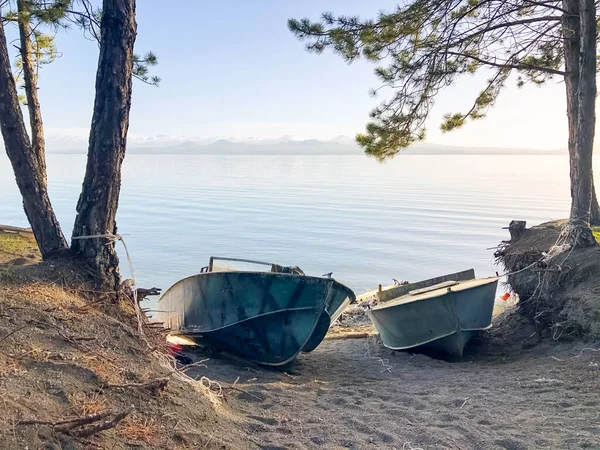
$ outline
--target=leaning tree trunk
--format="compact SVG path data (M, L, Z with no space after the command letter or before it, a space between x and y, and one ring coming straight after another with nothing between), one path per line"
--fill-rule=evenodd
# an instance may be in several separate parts
M594 0L581 0L579 4L580 28L581 32L579 49L580 55L578 93L577 92L578 104L575 151L570 153L572 202L569 220L569 235L570 241L574 247L586 247L595 245L595 240L589 225L592 196L592 158L595 127L596 71L596 23L595 4Z
M29 118L31 129L31 141L33 150L39 161L40 165L45 173L46 169L45 162L45 145L41 112L37 89L37 79L35 67L33 59L33 50L31 38L32 31L30 27L28 14L25 0L18 0L20 45L20 51L22 62L22 66Z
M22 196L24 209L43 258L46 258L63 249L68 247L50 202L47 190L45 159L34 151L28 137L19 103L15 82L12 73L6 38L3 26L0 21L0 125L7 153L12 165L18 186Z
M117 230L115 219L118 205L121 179L121 167L125 154L131 99L133 59L133 50L136 34L135 11L135 0L104 0L102 11L100 53L96 81L96 94L90 136L86 171L81 194L77 206L77 213L73 232L72 251L87 261L94 271L99 289L110 291L118 287L120 280L115 242L102 238L80 239L74 238L97 235L116 234Z
M574 172L575 168L574 164L576 151L577 135L577 128L579 104L578 100L579 80L579 69L580 61L579 56L581 35L580 33L579 0L563 0L563 8L565 12L562 19L563 48L565 61L565 76L564 76L566 95L568 127L568 149L570 165L570 180L573 180L575 176ZM575 185L572 181L570 187L572 199L574 196L574 189Z

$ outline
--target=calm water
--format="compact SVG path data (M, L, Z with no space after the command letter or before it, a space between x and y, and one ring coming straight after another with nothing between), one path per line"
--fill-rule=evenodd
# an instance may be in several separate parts
M416 280L473 267L480 276L493 275L493 247L509 235L503 228L512 219L525 219L531 224L567 216L569 203L567 158L562 156L439 156L402 155L383 165L362 156L224 156L128 155L125 162L118 226L131 252L139 285L146 287L157 286L165 289L182 277L198 272L212 255L248 258L299 266L308 274L319 275L333 270L334 277L359 293L396 279ZM70 234L85 166L85 155L49 155L48 164L51 199L66 234ZM0 223L28 227L8 160L4 154L0 158Z

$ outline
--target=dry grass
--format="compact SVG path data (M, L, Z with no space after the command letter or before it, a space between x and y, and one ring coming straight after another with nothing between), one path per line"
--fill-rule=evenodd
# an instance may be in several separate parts
M0 448L88 448L90 441L81 441L72 436L61 435L49 425L18 426L19 420L37 420L52 424L69 417L79 417L106 411L123 411L133 406L135 412L114 429L100 432L91 438L96 448L174 448L181 445L179 430L174 432L181 420L186 420L185 445L189 448L202 448L218 425L228 429L225 437L210 439L221 444L221 448L244 448L244 436L221 406L217 412L218 394L212 391L219 387L205 378L196 382L177 370L173 358L162 352L166 345L163 334L147 328L144 333L153 350L140 338L133 300L122 294L98 294L77 264L69 260L53 260L49 263L39 262L39 256L14 265L15 256L2 248L0 239L0 409ZM139 386L143 381L168 378L166 388L159 393ZM117 389L109 385L123 385Z
M5 377L16 377L25 375L27 371L18 361L13 358L4 358L0 354L0 378Z
M81 366L92 371L105 384L118 384L123 383L125 379L123 374L126 370L125 365L120 365L118 360L105 355L109 352L102 352L104 353L92 354L85 353L75 355L74 360Z
M132 414L123 420L118 428L118 434L130 441L144 442L151 445L157 443L161 438L162 433L160 428L157 424L154 419L141 417L137 414Z
M15 233L4 232L0 230L0 247L6 255L7 259L12 259L9 257L29 257L29 259L36 259L38 254L39 254L35 240L30 237L25 237Z
M594 236L595 237L597 242L600 243L600 226L596 226L598 227L592 227L592 229Z
M86 415L97 414L107 409L108 407L106 398L101 393L97 392L87 394L84 392L79 392L69 395L68 397L72 410L75 415L82 416Z

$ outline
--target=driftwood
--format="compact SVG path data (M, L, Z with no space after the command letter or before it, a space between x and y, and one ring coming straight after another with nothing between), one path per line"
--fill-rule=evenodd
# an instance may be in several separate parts
M78 418L54 422L50 421L34 420L27 420L18 422L18 425L47 425L52 426L54 430L63 433L82 438L88 437L100 432L114 427L122 420L133 411L133 407L130 407L118 412L110 410L104 411L100 413L85 416ZM112 416L112 418L106 420L102 420Z
M517 241L526 229L526 221L512 220L509 225L506 229L508 229L511 237L511 242Z
M158 395L158 394L165 389L168 383L169 379L168 377L161 378L155 379L140 383L111 384L107 385L107 387L114 388L134 388L147 389L151 390L154 395Z
M130 407L122 411L116 413L112 419L108 420L83 428L79 430L68 430L68 433L74 436L79 437L88 437L93 435L97 433L108 429L113 428L122 420L133 411L133 407Z
M160 295L161 291L161 288L153 287L149 289L141 288L137 288L137 297L138 301L142 301L145 297L149 296L153 296Z

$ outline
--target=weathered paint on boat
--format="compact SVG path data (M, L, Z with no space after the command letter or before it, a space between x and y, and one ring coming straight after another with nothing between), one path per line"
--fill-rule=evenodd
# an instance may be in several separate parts
M397 350L426 346L457 356L462 356L464 347L477 331L490 328L498 278L475 279L465 280L471 271L466 271L417 283L401 286L403 294L398 297L388 299L373 308L370 312L370 316L386 347ZM451 281L453 277L461 280Z
M300 351L312 351L324 338L322 328L332 320L327 308L335 309L334 313L354 296L351 290L331 278L322 278L288 273L224 271L220 272L206 272L181 280L164 293L159 302L158 312L154 318L161 322L175 334L181 334L239 355L254 362L275 366L286 364L295 358Z
M338 288L331 291L325 303L325 307L310 338L304 346L302 352L309 352L315 349L322 341L325 337L331 325L342 313L350 303L355 301L356 297L352 290L338 283Z

